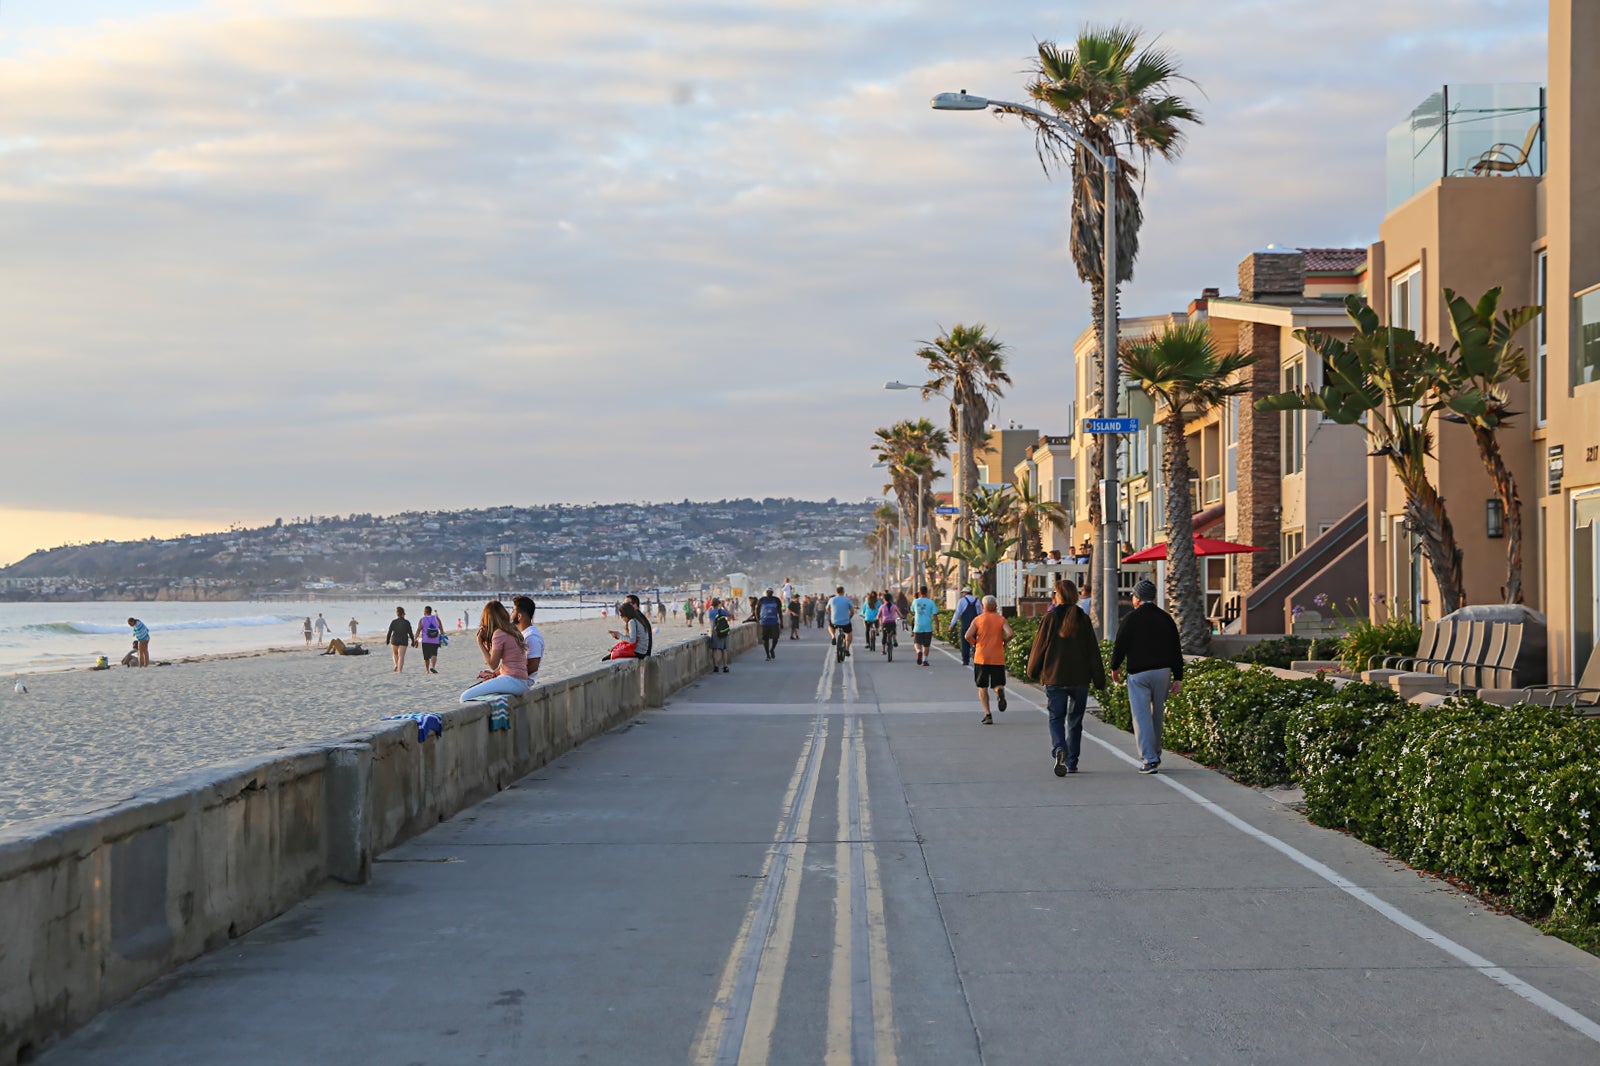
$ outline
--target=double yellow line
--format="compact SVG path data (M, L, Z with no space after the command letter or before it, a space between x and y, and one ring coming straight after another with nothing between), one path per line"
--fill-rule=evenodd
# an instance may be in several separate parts
M813 812L829 730L827 711L837 664L831 647L824 661L817 691L819 710L797 760L784 797L774 841L763 862L760 886L753 894L737 936L725 962L714 1001L694 1046L692 1061L700 1066L759 1066L769 1060L793 938ZM853 711L856 687L853 658L846 660L841 685L845 714L840 736L837 782L838 834L834 844L835 890L824 1062L896 1066L891 979L880 870L872 839L870 789L862 724Z

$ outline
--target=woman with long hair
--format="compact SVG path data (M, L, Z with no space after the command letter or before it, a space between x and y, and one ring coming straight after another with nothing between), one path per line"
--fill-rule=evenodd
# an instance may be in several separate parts
M1103 688L1106 684L1104 665L1091 620L1078 606L1078 591L1073 583L1057 579L1054 588L1052 608L1040 625L1029 658L1029 673L1043 684L1046 690L1054 773L1059 777L1076 772L1081 747L1082 727L1089 687Z
M468 702L496 695L518 695L528 691L529 685L526 645L524 637L514 624L505 606L496 599L485 604L477 634L477 641L487 666L478 683L461 694L460 702Z

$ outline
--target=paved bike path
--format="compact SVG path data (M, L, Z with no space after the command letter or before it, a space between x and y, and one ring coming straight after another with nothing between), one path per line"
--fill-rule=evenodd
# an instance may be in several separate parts
M814 628L766 662L758 648L649 713L561 758L498 796L381 857L370 886L329 888L274 922L176 973L41 1056L40 1063L692 1063L1399 1062L1600 1062L1600 960L1504 917L1342 835L1318 829L1263 795L1170 755L1155 778L1133 772L1131 737L1090 719L1080 775L1054 778L1038 691L1015 685L1010 710L983 727L969 674L941 650L928 669L859 649L841 668Z

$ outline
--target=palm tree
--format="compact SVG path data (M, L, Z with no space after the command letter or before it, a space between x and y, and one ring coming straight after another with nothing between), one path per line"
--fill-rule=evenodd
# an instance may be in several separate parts
M1054 127L1022 112L1016 113L1035 130L1039 158L1048 171L1053 166L1067 168L1073 185L1069 250L1079 278L1091 287L1094 333L1103 351L1106 300L1116 303L1117 286L1133 278L1142 221L1140 198L1144 171L1120 154L1125 148L1147 169L1154 155L1170 161L1180 156L1185 138L1183 124L1201 124L1200 113L1172 91L1177 83L1186 80L1174 55L1151 44L1143 47L1138 29L1120 24L1108 26L1085 25L1070 46L1040 41L1027 94L1052 111L1103 156L1117 155L1116 214L1117 263L1115 280L1104 278L1105 175L1097 160ZM1095 434L1090 445L1090 463L1095 477L1102 468L1102 438ZM1098 375L1092 393L1093 406L1102 414L1107 411L1103 375ZM1088 519L1098 526L1102 520L1098 493L1089 493Z
M1361 423L1373 448L1369 455L1387 458L1406 495L1406 522L1416 534L1439 590L1441 615L1453 612L1465 603L1462 557L1444 501L1428 475L1427 462L1433 451L1432 421L1443 405L1439 386L1448 386L1452 373L1448 356L1435 345L1419 340L1413 330L1381 326L1376 312L1354 295L1344 301L1356 331L1348 341L1314 330L1296 330L1294 336L1321 357L1323 387L1276 394L1256 401L1258 411L1314 410L1342 425Z
M1149 340L1124 345L1120 360L1125 373L1158 403L1158 418L1164 409L1164 457L1168 567L1172 597L1184 651L1203 655L1209 647L1210 633L1193 541L1190 483L1192 476L1185 430L1188 420L1250 389L1249 382L1229 380L1256 360L1253 355L1217 353L1206 321L1182 322Z
M1534 320L1543 309L1537 306L1523 306L1496 316L1503 289L1497 287L1488 291L1475 306L1448 288L1443 289L1455 342L1449 353L1451 370L1448 420L1465 423L1471 431L1505 514L1507 542L1507 579L1504 591L1505 603L1516 604L1525 602L1522 584L1522 504L1514 477L1500 450L1496 433L1516 412L1510 411L1506 383L1529 380L1529 367L1525 350L1513 340L1518 332Z
M889 470L890 480L885 489L894 491L901 513L914 523L920 519L931 519L935 502L931 489L932 483L944 475L937 469L935 461L949 457L949 442L947 434L925 419L905 420L875 431L877 442L871 448ZM929 541L927 580L936 585L942 584L942 572L932 565L941 541L937 524L927 520Z
M1043 531L1047 526L1062 530L1067 527L1068 515L1063 505L1058 502L1045 500L1030 488L1025 480L1020 480L1009 490L1013 495L1014 527L1018 535L1017 556L1019 560L1035 559L1042 553Z
M876 508L873 514L879 534L881 557L881 570L885 575L890 570L891 550L897 546L894 533L899 527L899 510L894 506L886 503Z
M957 538L945 557L966 563L979 574L980 589L983 595L994 595L996 591L996 573L998 565L1003 560L1016 542L1014 538L1008 538L993 529L969 537Z
M949 398L950 434L961 441L962 453L958 458L963 493L971 492L978 484L975 451L990 413L990 401L998 399L1013 381L1005 369L1005 344L988 334L984 324L969 326L958 324L931 342L924 342L915 354L926 363L928 378L920 391L924 401L937 394Z

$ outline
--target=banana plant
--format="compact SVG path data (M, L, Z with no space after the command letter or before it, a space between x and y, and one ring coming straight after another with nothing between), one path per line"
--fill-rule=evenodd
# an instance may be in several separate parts
M964 561L979 577L983 595L994 595L996 590L996 572L999 563L1005 560L1016 539L999 535L992 531L986 531L980 534L957 539L945 554L947 558L960 562Z

